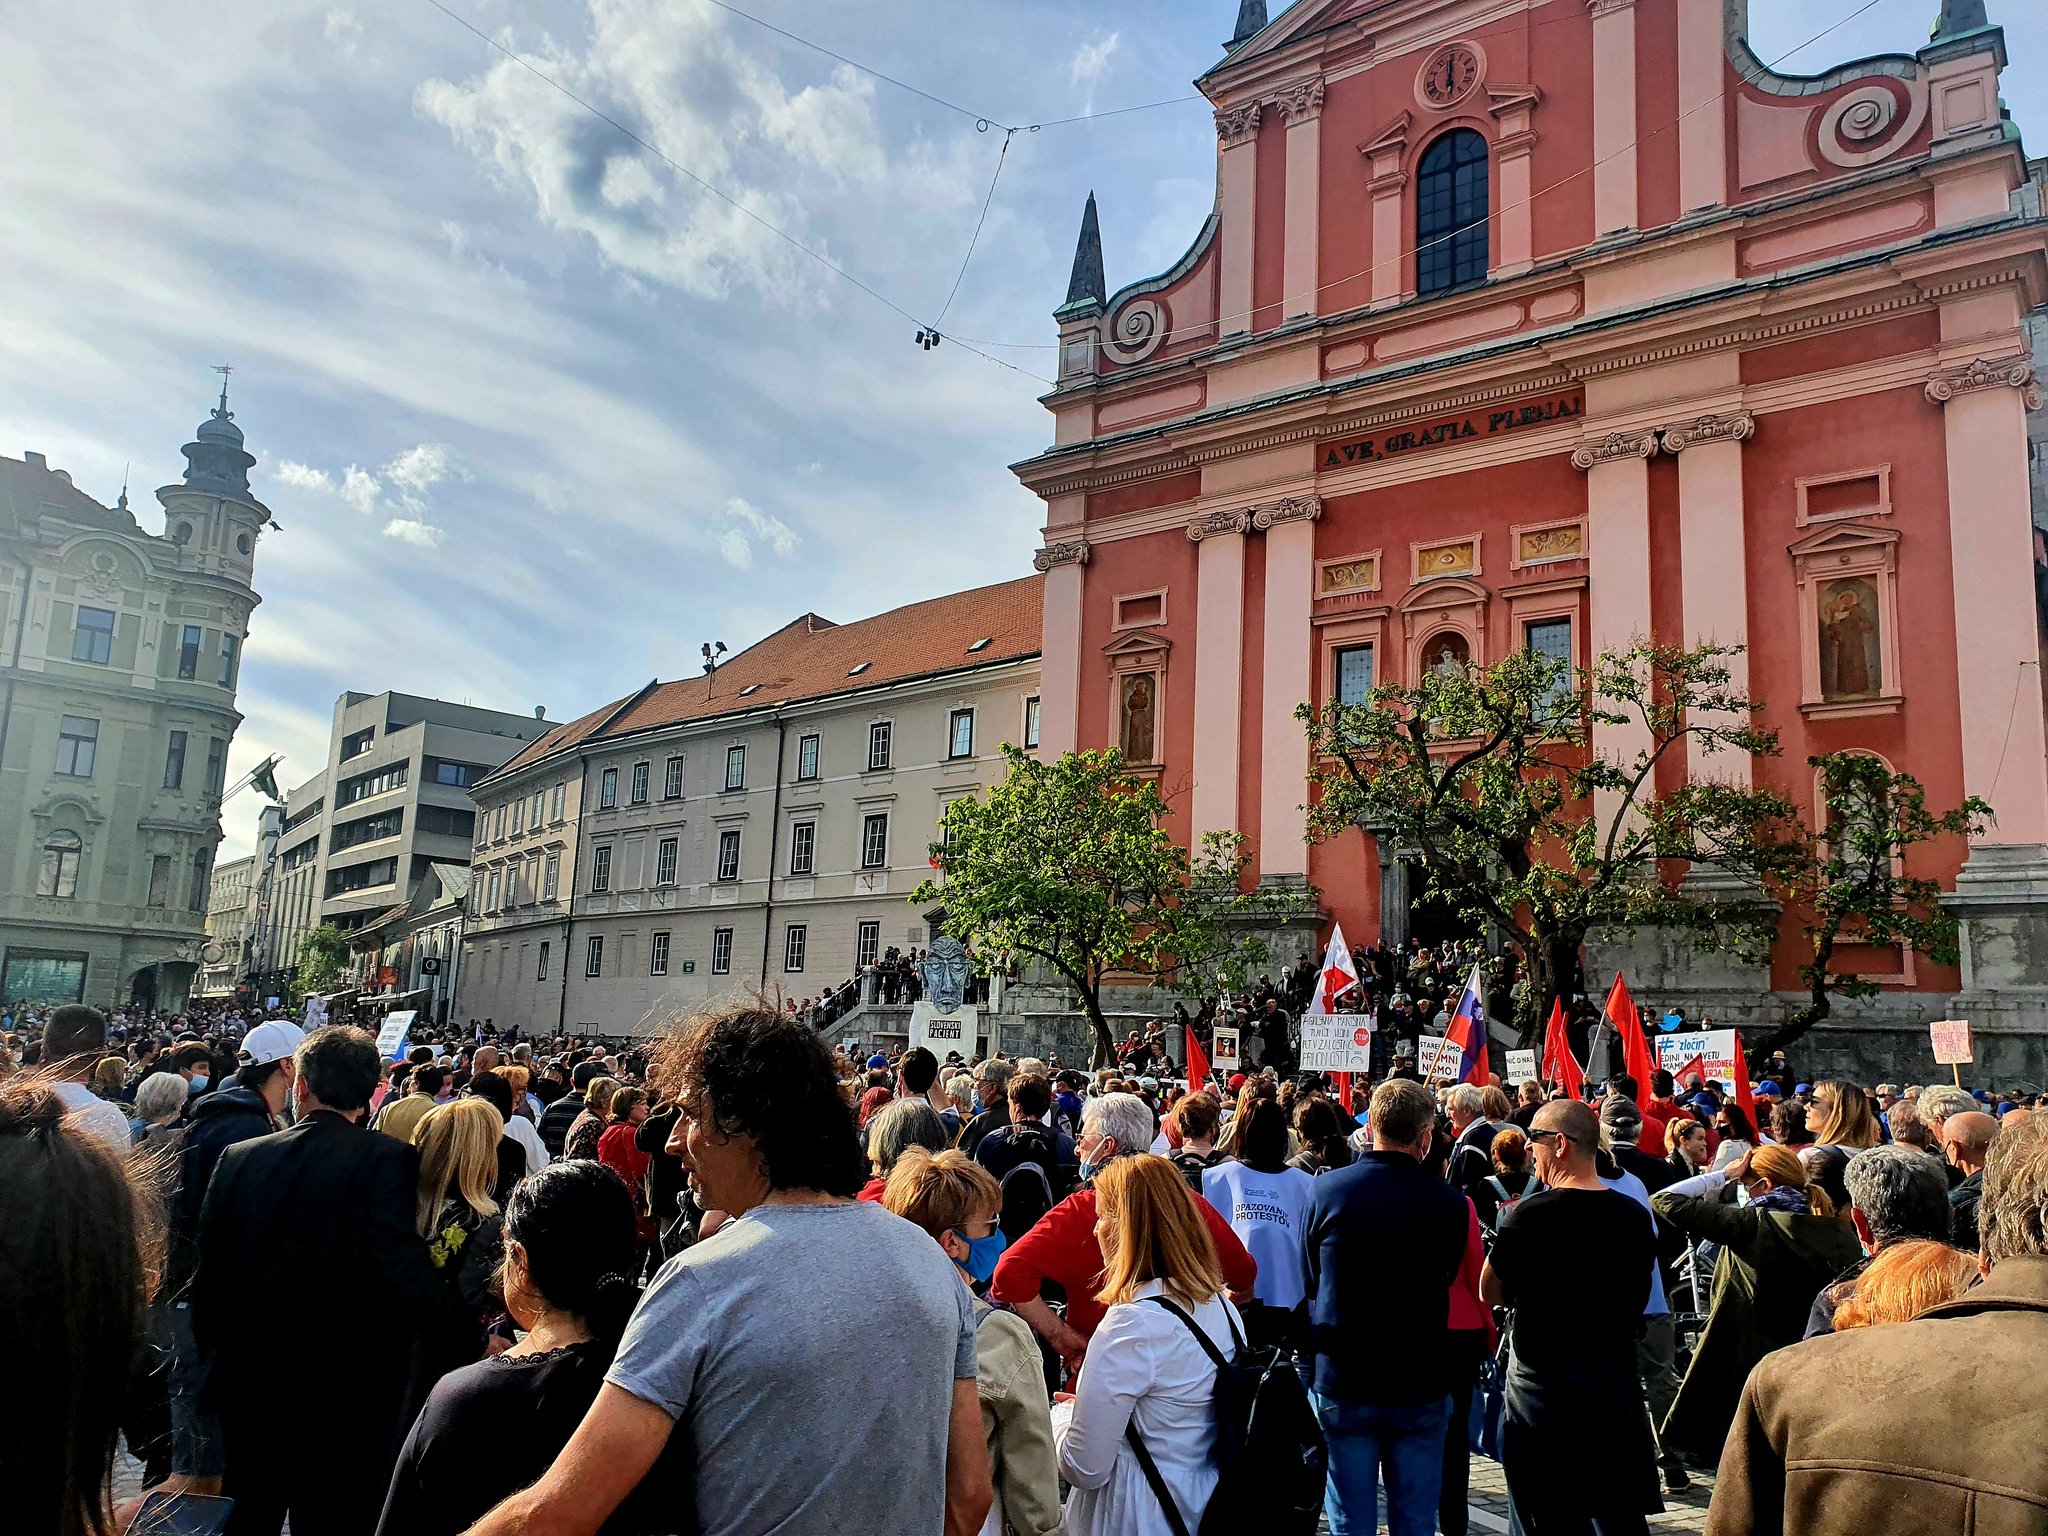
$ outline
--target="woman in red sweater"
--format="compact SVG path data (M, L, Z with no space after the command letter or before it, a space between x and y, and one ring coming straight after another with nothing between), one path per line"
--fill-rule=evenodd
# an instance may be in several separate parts
M636 1130L647 1117L650 1108L645 1090L627 1085L617 1090L607 1109L607 1124L598 1141L597 1160L618 1174L633 1196L637 1236L643 1271L650 1256L657 1252L659 1231L648 1209L645 1184L653 1157L636 1146Z

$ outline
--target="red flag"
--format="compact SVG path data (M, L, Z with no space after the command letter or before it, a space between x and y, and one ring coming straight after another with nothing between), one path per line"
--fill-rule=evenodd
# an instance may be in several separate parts
M1673 1074L1675 1080L1682 1087L1685 1081L1686 1075L1697 1071L1704 1080L1704 1059L1703 1052L1681 1065Z
M1618 972L1606 1002L1605 1011L1623 1045L1625 1071L1637 1081L1637 1106L1647 1114L1652 1097L1650 1078L1655 1066L1637 1008L1627 990L1622 974Z
M1583 1071L1570 1051L1561 998L1554 1001L1552 1013L1546 1031L1542 1069L1542 1076L1555 1086L1562 1087L1573 1100L1582 1100L1584 1095Z
M1752 1128L1756 1128L1756 1110L1743 1039L1737 1030L1734 1035L1734 1093L1736 1101L1751 1124Z
M1353 1103L1352 1076L1349 1072L1331 1073L1332 1080L1336 1087L1338 1098L1347 1114L1354 1114Z
M1185 1028L1186 1065L1190 1091L1198 1091L1207 1081L1211 1072L1210 1064L1197 1039L1193 1026L1189 1024Z

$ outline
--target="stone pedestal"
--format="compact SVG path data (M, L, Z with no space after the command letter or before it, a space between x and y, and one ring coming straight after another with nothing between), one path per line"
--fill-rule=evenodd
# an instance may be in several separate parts
M1257 892L1268 910L1238 920L1238 931L1260 940L1267 949L1267 961L1252 974L1277 976L1306 954L1319 963L1322 957L1321 935L1329 916L1319 908L1305 874L1268 874L1261 877ZM1211 990L1208 985L1188 990Z
M1960 920L1964 993L2048 988L2048 849L2038 845L1979 845L1972 849L1944 906Z

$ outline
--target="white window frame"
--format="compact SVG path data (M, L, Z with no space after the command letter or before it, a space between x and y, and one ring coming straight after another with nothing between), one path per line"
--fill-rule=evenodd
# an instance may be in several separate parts
M807 923L790 923L785 927L785 950L783 970L785 974L800 974L804 971L807 948Z
M866 870L887 868L889 833L889 815L885 812L867 814L863 819L861 841L861 869Z
M617 807L618 781L618 770L614 765L602 769L599 806L600 810L612 809Z
M724 785L724 790L728 792L743 791L745 787L746 769L746 745L736 744L728 747L726 751Z
M604 936L600 934L587 937L585 978L601 978L604 950Z
M1030 695L1024 700L1023 739L1021 745L1027 749L1036 749L1039 744L1042 711L1040 695Z
M948 761L956 761L970 759L974 756L975 710L971 707L954 709L949 715L947 751ZM963 721L966 728L966 742L964 751L960 749L960 731Z
M669 837L658 840L655 876L655 884L659 887L674 887L677 883L677 872L679 849L679 838Z
M629 796L629 803L636 806L647 804L650 787L651 763L643 760L633 763L631 772Z
M820 733L805 733L799 737L796 780L800 782L812 782L821 778L822 739ZM808 750L809 764L806 771L805 757Z
M671 933L667 929L652 932L650 940L650 976L661 977L668 975Z
M611 888L611 881L613 850L611 844L600 844L593 847L592 881L590 889L592 894L608 893Z
M736 882L740 877L740 868L743 851L741 829L735 827L722 829L719 834L714 879L722 884ZM727 854L729 848L731 854L729 874Z
M815 873L816 823L812 821L802 821L792 824L789 874L793 876L807 876Z
M856 938L855 967L857 971L877 962L880 951L880 921L871 919L860 921L857 925Z
M867 772L890 771L893 761L893 720L879 720L870 723L867 759Z
M727 975L731 973L731 965L734 931L732 927L718 927L713 930L711 951L710 970L712 975Z
M683 798L684 789L684 757L680 755L671 755L665 761L665 774L663 798L670 800Z
M92 717L77 717L61 716L54 771L58 776L81 779L91 779L94 773L101 721ZM74 724L91 726L91 734L86 736L71 728Z

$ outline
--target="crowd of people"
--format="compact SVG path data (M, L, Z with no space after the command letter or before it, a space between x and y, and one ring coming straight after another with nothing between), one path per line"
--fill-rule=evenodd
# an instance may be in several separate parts
M718 1532L1187 1536L1262 1517L1283 1531L1389 1532L1465 1534L1471 1455L1497 1458L1522 1532L1636 1531L1701 1469L1715 1470L1712 1533L2048 1529L2048 1391L2024 1364L2048 1348L2048 1118L2031 1095L1763 1080L1748 1106L1717 1082L1617 1076L1583 1100L1531 1083L1423 1080L1401 1063L1350 1090L1282 1060L1194 1083L1173 1076L1164 1029L1141 1032L1118 1066L1087 1074L1039 1059L940 1060L922 1047L852 1059L780 1004L757 1000L686 1018L652 1041L430 1038L384 1053L365 1030L242 1016L118 1021L76 1004L15 1016L0 1116L0 1337L24 1383L0 1467L25 1531L104 1536L180 1500L181 1528L266 1536ZM142 1467L142 1498L117 1502L111 1470L121 1445ZM1409 1007L1443 1003L1409 971ZM1913 1406L1881 1388L1908 1370Z

